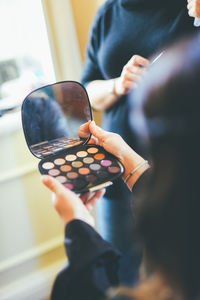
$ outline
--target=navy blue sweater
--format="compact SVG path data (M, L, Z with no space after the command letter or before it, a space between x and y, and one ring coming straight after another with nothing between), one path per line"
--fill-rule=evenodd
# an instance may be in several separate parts
M196 30L193 24L193 18L188 17L187 8L187 0L119 0L107 0L97 13L91 29L87 52L87 56L83 70L82 77L82 83L86 86L89 82L99 79L110 79L120 76L123 67L134 54L149 58L160 49L164 48L168 43L177 39L182 36L193 32ZM127 97L124 96L105 112L103 123L103 127L108 130L119 133L131 146L135 148L135 144L131 133L129 127L127 115L128 111Z

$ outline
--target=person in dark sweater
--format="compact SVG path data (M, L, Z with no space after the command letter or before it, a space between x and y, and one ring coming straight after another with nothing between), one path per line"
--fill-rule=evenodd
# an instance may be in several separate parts
M87 89L93 109L104 112L102 126L106 130L120 134L131 147L142 154L134 134L131 132L128 120L129 105L127 99L127 93L132 89L136 89L138 82L142 76L144 67L148 65L150 59L157 51L161 52L171 42L182 36L190 33L196 30L193 24L193 19L189 18L187 11L187 0L181 0L107 0L100 8L97 13L91 29L86 58L83 69L81 80ZM124 183L117 179L112 186L108 188L105 196L98 206L97 211L99 231L105 239L121 250L124 259L120 262L120 281L124 283L130 283L137 280L138 276L138 268L140 261L140 251L135 242L130 243L130 237L133 233L129 231L129 225L132 221L132 216L130 213L130 204L131 194L127 189ZM127 267L132 264L131 274L127 273ZM124 200L123 204L120 202L122 196Z
M143 248L145 277L140 284L133 289L117 288L119 283L118 270L121 255L92 228L93 222L89 211L97 199L101 196L100 191L87 201L88 195L82 195L82 199L64 187L54 179L48 176L42 178L43 183L57 195L54 205L65 225L65 245L69 261L67 267L57 276L52 293L52 300L94 300L104 299L107 290L115 286L114 293L108 293L113 296L120 292L137 300L198 300L200 295L200 279L199 275L200 263L200 242L199 231L200 225L199 176L200 162L199 158L200 146L199 140L200 132L200 112L199 89L200 67L200 34L188 41L184 41L166 51L164 55L154 64L150 66L133 99L135 104L130 113L133 119L137 116L137 126L133 129L139 139L143 141L151 159L151 166L150 170L144 159L128 146L118 134L107 132L96 126L94 122L88 123L85 130L91 132L101 146L119 158L124 165L125 171L123 178L134 194L136 231ZM136 125L133 121L131 128Z
M67 125L66 118L61 108L58 104L54 98L52 98L45 94L41 95L32 95L28 97L28 101L23 105L23 125L26 136L27 141L30 146L41 143L45 141L49 141L58 138L65 137L69 135L69 130Z

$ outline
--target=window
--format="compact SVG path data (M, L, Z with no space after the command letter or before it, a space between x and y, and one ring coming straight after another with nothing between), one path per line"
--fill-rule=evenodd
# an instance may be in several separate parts
M20 105L27 93L28 93L33 89L45 84L55 81L55 75L50 50L45 23L42 7L41 0L0 0L0 35L1 39L0 54L0 108Z

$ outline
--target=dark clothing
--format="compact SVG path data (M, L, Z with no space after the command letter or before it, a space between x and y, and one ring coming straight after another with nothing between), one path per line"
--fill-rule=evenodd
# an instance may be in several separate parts
M65 245L68 256L69 262L68 266L62 270L56 279L52 294L52 300L82 300L80 299L89 300L89 299L94 300L103 299L106 288L107 290L111 285L115 286L118 285L117 271L118 267L119 253L112 248L108 243L104 241L92 227L80 220L74 220L67 225L66 230L66 234Z
M110 244L103 240L101 237L91 226L80 220L73 220L66 226L65 233L65 245L69 263L59 274L56 279L54 285L51 298L53 300L100 300L104 299L106 290L111 287L117 286L119 284L118 277L118 268L120 257L119 252L113 248ZM134 193L137 193L142 187L144 183L149 177L149 171L146 171L138 181L134 187Z
M193 18L188 17L187 8L187 2L184 0L169 0L165 1L157 0L107 0L103 6L99 10L96 16L91 30L86 59L82 76L82 82L85 86L90 82L96 80L104 80L119 77L123 67L134 54L140 55L146 58L150 58L154 53L163 48L170 42L186 34L192 33L196 30L193 24ZM135 142L128 123L128 109L127 96L123 96L104 113L103 126L106 130L119 133L126 141L131 146L135 149Z
M107 0L100 8L97 13L91 29L87 52L87 57L84 66L82 76L82 82L85 86L92 81L97 80L104 80L119 77L125 64L129 61L132 56L136 54L140 55L146 58L151 58L157 51L161 52L169 43L187 34L194 32L196 29L193 25L193 19L188 16L186 0ZM118 202L123 198L126 202L128 207L131 195L125 185L121 180L116 180L112 186L107 189L105 197L109 211L107 208L107 216L109 213L109 225L105 215L106 206L99 202L98 215L99 229L105 239L109 235L109 241L116 245L116 239L119 225L122 234L118 239L122 246L127 245L126 238L127 230L125 225L129 216L120 210L117 211ZM131 147L137 152L142 153L137 142L136 136L131 130L129 122L129 106L127 96L123 96L108 109L104 112L102 127L106 130L120 134ZM130 256L130 249L135 247L138 248L133 238L132 241L122 253L124 257L124 266L128 265L132 266L133 275L138 273L138 264L140 261L140 254L135 250L134 255ZM120 281L123 283L131 283L122 267ZM121 214L121 222L118 224L117 216ZM103 212L100 216L100 207Z

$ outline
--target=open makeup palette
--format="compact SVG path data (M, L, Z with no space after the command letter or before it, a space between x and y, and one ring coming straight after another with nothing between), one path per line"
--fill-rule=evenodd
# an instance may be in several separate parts
M100 146L89 144L90 135L82 137L78 135L80 126L92 119L92 113L91 108L86 90L80 83L72 81L64 81L45 86L35 90L28 95L25 99L22 106L22 120L23 128L27 144L33 155L41 159L38 166L41 174L47 174L54 177L59 181L67 188L77 193L84 193L90 191L95 191L112 184L112 181L122 175L124 171L123 165L111 154L107 152Z

